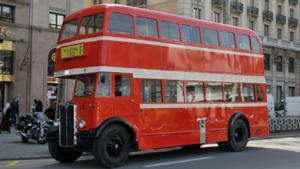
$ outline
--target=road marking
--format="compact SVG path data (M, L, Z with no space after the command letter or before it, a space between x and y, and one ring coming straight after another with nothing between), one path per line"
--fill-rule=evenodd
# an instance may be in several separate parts
M213 159L213 157L202 157L200 158L196 158L184 160L174 161L167 162L154 164L147 165L143 166L147 168L156 167L168 165L171 165L181 163L183 163L197 161L204 160Z
M4 168L9 167L13 167L17 165L20 161L13 161L11 162L10 162L4 166L1 166Z

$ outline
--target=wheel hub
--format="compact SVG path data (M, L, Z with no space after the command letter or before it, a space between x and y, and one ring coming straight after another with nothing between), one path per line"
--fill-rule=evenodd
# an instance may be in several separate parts
M116 135L112 137L111 138L108 143L107 146L107 151L110 156L116 157L120 156L120 155L122 151L122 138L121 140L120 136Z

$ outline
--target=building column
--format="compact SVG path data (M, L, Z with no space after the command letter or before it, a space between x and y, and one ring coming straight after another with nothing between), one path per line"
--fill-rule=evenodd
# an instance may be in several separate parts
M296 81L296 86L294 87L296 87L295 91L296 89L295 94L296 96L300 96L300 52L297 52L296 54L295 61L296 59L295 63L295 67L296 71L295 69Z
M289 66L288 68L289 64L289 54L288 50L284 50L283 62L284 60L283 64L284 68L283 66L284 76L284 87L283 85L284 98L287 97L288 97L288 84L289 78L288 80L289 74L288 70Z
M192 7L192 0L178 0L177 2L178 14L184 16L191 17L192 15L193 10Z
M205 19L211 21L212 21L212 1L210 0L205 0L204 4L205 8L205 9L204 13L205 11L204 18Z
M276 100L277 96L276 90L277 84L277 73L276 75L277 70L276 69L277 57L275 48L272 48L271 57L271 63L272 79L272 85L271 92L273 96L274 100Z

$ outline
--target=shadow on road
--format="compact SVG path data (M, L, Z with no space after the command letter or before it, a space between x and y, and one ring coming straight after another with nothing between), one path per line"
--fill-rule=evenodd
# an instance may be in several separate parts
M236 153L230 152L224 152L220 151L217 147L205 147L203 148L194 150L178 149L171 151L166 151L162 152L160 151L152 152L145 154L131 155L128 160L126 164L121 168L142 168L146 165L164 162L174 161L188 159L205 157L209 156L222 161L223 160L228 167L236 167L240 165L245 166L259 167L271 165L266 168L273 168L272 166L280 165L284 165L282 162L282 157L286 157L285 162L292 163L299 163L299 153L291 151L280 149L265 148L255 147L248 147L245 151ZM87 168L96 169L102 168L92 156L87 157L83 157L79 162L60 164L62 163L51 164L47 166L43 166L43 168L53 168L57 169L64 168ZM216 160L206 160L199 163L204 164L213 163L216 168L224 167L224 163L219 163L213 162ZM231 163L232 159L240 161L237 163ZM253 160L256 161L253 165ZM175 165L177 169L178 166Z

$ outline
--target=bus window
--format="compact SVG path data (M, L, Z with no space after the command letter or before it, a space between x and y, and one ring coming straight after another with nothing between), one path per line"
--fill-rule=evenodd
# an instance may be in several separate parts
M254 85L252 84L242 84L242 91L243 99L245 102L254 101L255 101L254 92Z
M164 90L166 102L184 102L183 84L183 82L179 81L165 81L165 90Z
M61 40L63 40L71 38L76 36L77 30L78 19L76 19L65 23L64 24L62 28L60 39Z
M224 83L224 89L225 95L224 93L225 99L225 101L230 102L236 102L240 101L239 92L239 88L237 83Z
M256 85L256 91L257 97L257 101L263 101L263 93L262 86L260 85Z
M200 37L199 28L193 26L183 25L182 24L183 40L185 42L201 43L200 42Z
M233 48L235 48L234 38L234 34L230 32L225 32L221 31L220 34L220 38L221 38L220 42L222 47Z
M203 38L204 44L209 45L217 46L219 45L218 40L218 36L217 31L208 29L204 29L203 34L204 37Z
M142 80L142 92L141 94L143 102L150 103L158 103L162 102L162 88L161 81L159 80Z
M149 37L158 37L158 33L157 24L156 20L142 17L137 17L137 29L138 35Z
M82 19L80 26L80 35L85 35L90 34L97 33L102 31L103 27L104 14L102 13L99 14L91 16L87 16Z
M203 102L204 100L204 86L202 82L187 82L186 86L187 98L187 102Z
M116 13L112 13L110 16L110 22L109 31L111 32L115 32L127 34L133 34L134 30L133 21L133 17L129 15L125 14Z
M78 97L87 96L91 96L93 93L96 80L96 75L94 74L85 74L87 75L82 75L77 77L75 91L74 95Z
M222 83L220 82L208 82L206 85L206 100L209 102L219 102L223 101L222 88Z
M128 75L116 75L115 78L115 96L131 96L131 82L132 80L130 76Z
M240 34L238 34L237 37L237 45L239 49L250 50L250 43L249 36Z
M177 23L168 22L162 21L160 24L161 34L162 32L162 38L166 39L175 40L180 40L180 38L179 27Z
M100 77L97 90L97 96L111 96L111 74L107 73L102 73L101 72Z
M257 40L257 39L253 37L251 38L251 42L252 50L255 51L259 51L260 49L260 45Z

